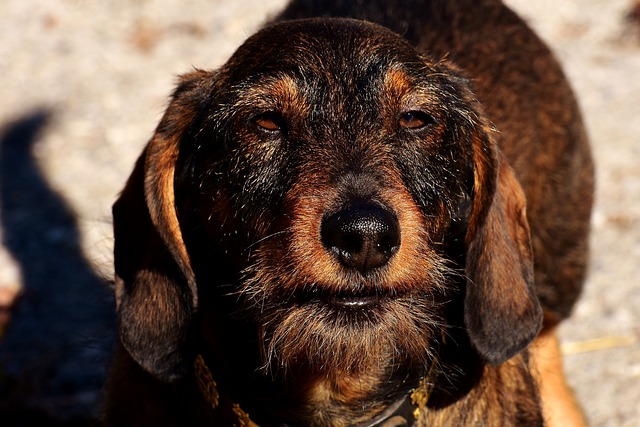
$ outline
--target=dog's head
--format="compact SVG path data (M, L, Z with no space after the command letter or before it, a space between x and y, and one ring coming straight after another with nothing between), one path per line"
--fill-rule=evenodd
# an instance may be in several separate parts
M523 192L492 138L492 130L466 80L452 66L423 57L398 36L377 25L338 19L297 21L270 26L247 40L221 69L213 72L195 71L183 77L162 120L114 208L116 287L122 344L139 364L160 378L173 379L185 372L191 360L190 331L204 289L226 285L225 292L234 293L242 309L259 325L266 361L275 366L303 365L313 370L334 369L329 375L378 367L381 360L428 362L435 339L447 322L447 301L463 298L464 325L477 352L489 363L499 364L524 348L539 330L541 315L533 286L532 259ZM220 283L216 283L216 272L207 272L207 282L197 280L203 270L220 269Z

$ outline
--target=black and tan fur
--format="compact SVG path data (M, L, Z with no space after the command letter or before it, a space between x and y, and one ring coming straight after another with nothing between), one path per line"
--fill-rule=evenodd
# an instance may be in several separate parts
M571 312L584 278L593 181L590 155L578 108L556 60L520 19L498 1L371 1L362 6L340 0L329 6L319 0L293 1L276 21L247 40L221 69L183 75L165 114L114 208L116 288L121 342L109 382L105 418L108 425L232 425L236 421L211 408L197 388L192 366L197 353L203 355L224 398L237 402L258 425L323 426L365 425L425 380L432 392L415 425L541 425L544 418L527 348L543 326L547 332ZM362 219L391 230L369 247L370 228L359 228L368 251L355 250L345 231Z

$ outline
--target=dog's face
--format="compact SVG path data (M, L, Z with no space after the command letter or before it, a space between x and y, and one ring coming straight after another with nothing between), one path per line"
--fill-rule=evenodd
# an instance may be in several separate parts
M436 342L446 330L449 301L464 301L464 321L470 340L484 360L498 364L520 350L537 334L541 315L533 289L528 229L522 192L491 139L489 125L463 78L449 66L424 57L396 35L378 26L350 20L316 20L277 24L250 38L219 71L186 74L115 210L117 292L122 342L135 360L152 373L170 379L180 375L189 362L191 322L206 288L222 286L238 300L238 310L257 323L268 368L304 368L330 378L384 371L404 363L429 365ZM238 274L219 273L225 283L216 283L213 267Z
M453 266L445 256L447 239L458 238L470 218L473 187L473 126L481 126L476 113L468 108L441 67L426 61L391 33L359 24L342 22L338 25L301 23L276 26L247 41L217 76L218 89L203 114L204 120L195 126L201 136L190 138L180 150L186 154L178 172L186 183L178 185L189 205L196 207L213 243L230 234L236 242L225 243L245 252L244 279L238 291L244 302L260 318L268 357L278 366L288 366L304 359L314 367L333 366L336 373L363 368L371 363L407 355L416 360L428 358L435 323L441 323L439 304L446 297L447 268Z

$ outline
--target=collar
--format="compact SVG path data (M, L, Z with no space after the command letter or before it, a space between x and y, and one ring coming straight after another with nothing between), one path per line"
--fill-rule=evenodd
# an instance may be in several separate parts
M217 389L217 385L202 355L197 355L194 364L194 372L199 389L202 395L209 405L220 415L222 419L229 420L231 425L235 427L260 427L250 419L249 414L242 409L239 404L233 402L227 398L221 396Z
M360 424L356 427L395 427L412 426L425 409L433 388L435 376L434 363L425 378L421 379L417 387L406 396L388 407L384 412L371 421ZM202 356L198 354L194 363L194 371L199 390L214 411L225 414L228 419L232 420L231 425L239 427L260 427L252 421L248 413L243 410L240 405L220 396L214 379ZM282 423L280 427L292 427Z
M392 404L381 414L372 421L356 426L358 427L406 427L413 426L418 419L425 408L434 384L428 381L428 376L421 380L419 386L412 390L410 394Z

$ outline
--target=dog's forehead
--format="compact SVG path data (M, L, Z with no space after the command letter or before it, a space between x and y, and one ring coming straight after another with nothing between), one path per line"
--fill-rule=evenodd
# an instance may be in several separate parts
M389 30L376 24L348 19L334 18L323 18L283 22L267 27L248 39L234 54L223 68L227 73L231 83L241 83L269 76L288 74L296 74L311 78L319 76L328 76L338 79L342 77L346 80L368 77L381 77L390 69L415 69L425 67L424 59L402 38Z

